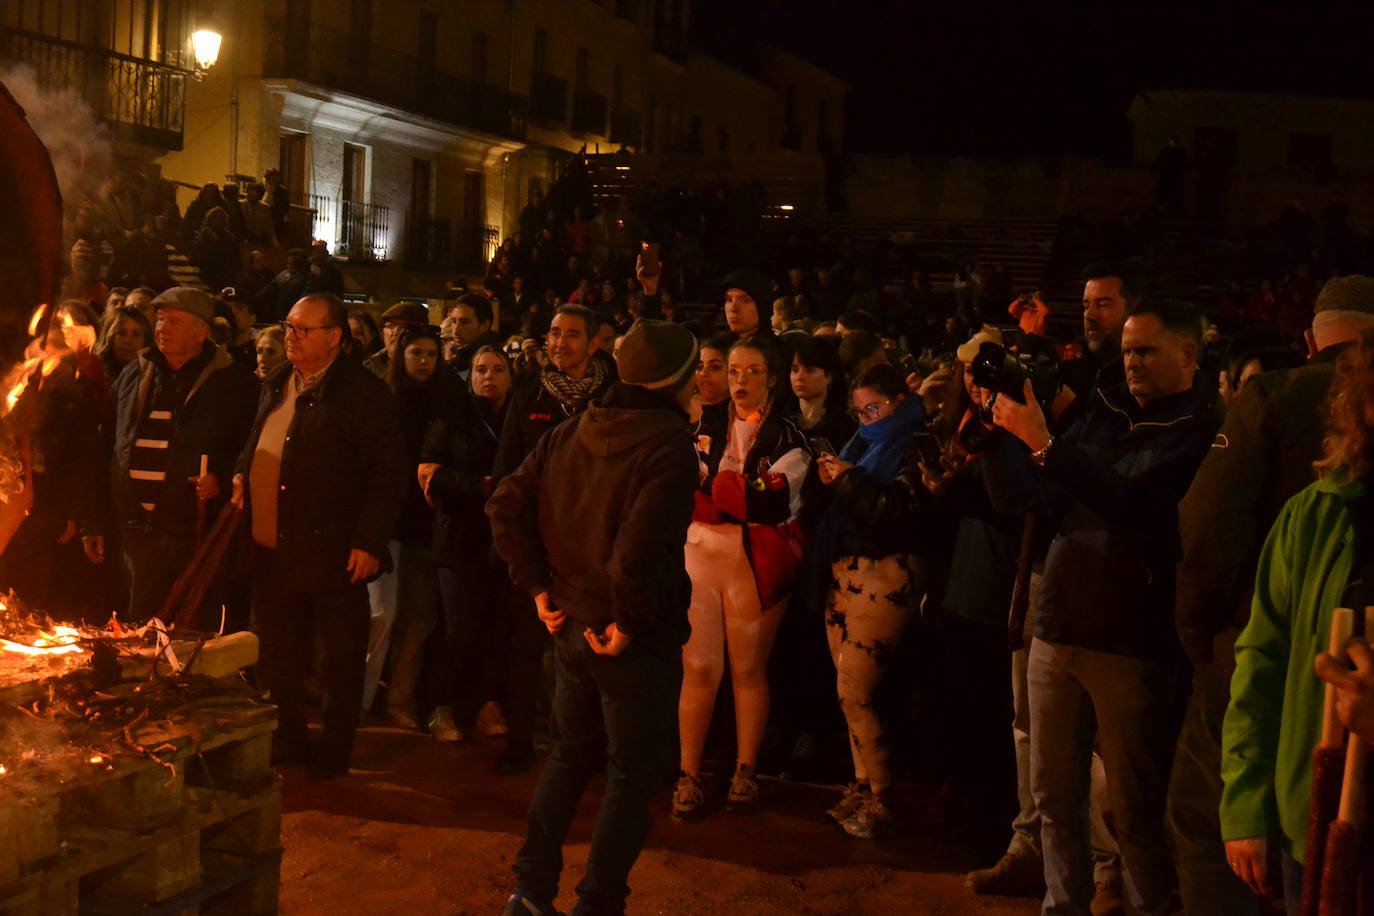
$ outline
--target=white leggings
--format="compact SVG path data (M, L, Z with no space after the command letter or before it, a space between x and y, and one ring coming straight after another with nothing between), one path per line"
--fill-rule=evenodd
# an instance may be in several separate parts
M744 551L742 525L709 525L693 522L689 529L686 550L686 567L693 584L689 614L691 637L683 649L683 678L679 707L681 769L690 776L699 776L706 737L727 654L730 663L735 707L738 763L754 766L768 717L770 697L767 676L768 659L786 601L767 609L762 609L753 572Z
M836 669L838 697L848 728L857 782L868 782L875 793L886 791L891 786L887 741L872 698L915 607L916 589L923 586L916 559L904 554L881 558L843 557L832 564L833 581L826 608L826 624L829 646Z

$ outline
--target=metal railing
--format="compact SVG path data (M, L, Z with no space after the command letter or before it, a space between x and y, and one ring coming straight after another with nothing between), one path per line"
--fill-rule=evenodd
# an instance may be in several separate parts
M466 79L425 64L418 57L380 45L356 41L349 33L313 24L306 29L296 26L292 32L282 19L268 19L264 76L305 80L338 89L447 122L518 140L524 136L526 100L492 86Z
M312 233L314 238L326 241L334 255L351 261L380 262L389 260L391 243L390 224L390 209L383 205L375 205L310 194L310 205L315 211Z
M499 228L491 226L454 227L450 220L427 218L408 220L405 248L405 262L408 267L438 269L483 270L494 255L500 241Z
M107 122L118 136L166 150L182 150L184 124L186 71L171 66L94 47L21 30L0 28L0 60L28 65L34 70L37 81L47 88L72 91L90 106L96 116Z

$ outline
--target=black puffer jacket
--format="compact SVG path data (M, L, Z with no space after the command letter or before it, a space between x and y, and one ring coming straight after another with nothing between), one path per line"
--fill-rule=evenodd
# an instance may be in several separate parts
M355 361L339 355L318 384L298 396L281 463L279 492L277 566L287 573L282 587L293 593L343 588L350 584L346 570L349 552L356 547L382 560L382 570L390 569L389 546L414 469L408 465L395 401L387 386ZM277 367L265 380L252 432L238 462L238 470L247 480L265 418L280 400L295 368L288 362Z
M420 462L440 464L430 483L429 495L434 504L434 526L433 549L440 562L451 567L460 568L486 559L491 542L490 525L484 511L498 441L497 430L480 415L479 406L469 396L431 425L420 454Z

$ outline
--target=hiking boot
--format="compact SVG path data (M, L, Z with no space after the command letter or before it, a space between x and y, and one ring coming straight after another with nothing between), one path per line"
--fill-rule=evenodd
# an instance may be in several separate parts
M462 742L465 736L454 721L451 708L446 706L442 706L435 709L428 720L428 730L435 739L442 742Z
M1117 875L1097 883L1096 882L1094 895L1090 905L1091 916L1124 916L1125 912L1122 879Z
M672 800L672 815L675 820L688 820L698 817L704 812L705 802L705 796L700 779L684 774L679 779L675 788Z
M869 793L868 783L856 783L849 785L844 791L842 799L834 806L827 811L827 816L838 822L842 822L857 810L867 797Z
M517 892L510 897L502 912L501 916L562 916L551 903L540 903Z
M732 779L727 799L727 809L735 813L754 813L758 807L759 788L755 776L754 767L740 763Z
M881 796L869 793L851 814L840 822L845 832L856 838L871 839L890 834L895 822L895 816Z
M477 731L484 736L495 737L508 735L508 727L499 705L494 701L487 701L476 716L475 725Z
M1044 895L1045 890L1043 862L1040 857L1029 853L1014 854L1006 853L994 866L969 872L965 877L965 885L977 895L989 895L1039 898Z

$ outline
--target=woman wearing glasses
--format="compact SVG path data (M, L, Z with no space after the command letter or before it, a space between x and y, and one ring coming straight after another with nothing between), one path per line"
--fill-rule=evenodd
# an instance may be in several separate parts
M673 816L684 819L703 813L702 758L711 715L727 656L730 664L736 717L737 760L727 800L731 810L753 811L759 799L754 767L769 712L768 658L801 555L800 505L810 457L800 430L775 407L788 370L774 340L755 337L735 342L727 354L727 401L705 406L696 431L702 476L686 547L686 564L693 586L690 610L691 636L683 651L684 676L679 705L682 774L673 798Z
M831 580L825 614L828 640L837 675L837 691L848 728L856 778L840 803L828 812L851 835L867 839L882 834L892 823L887 738L874 706L875 691L925 588L925 574L919 559L913 512L924 492L914 460L914 434L923 429L927 419L921 398L909 396L901 372L886 363L863 371L851 385L850 403L860 428L837 455L818 456L819 478L832 491L829 506L819 523L812 544L812 557L818 562L830 562Z

